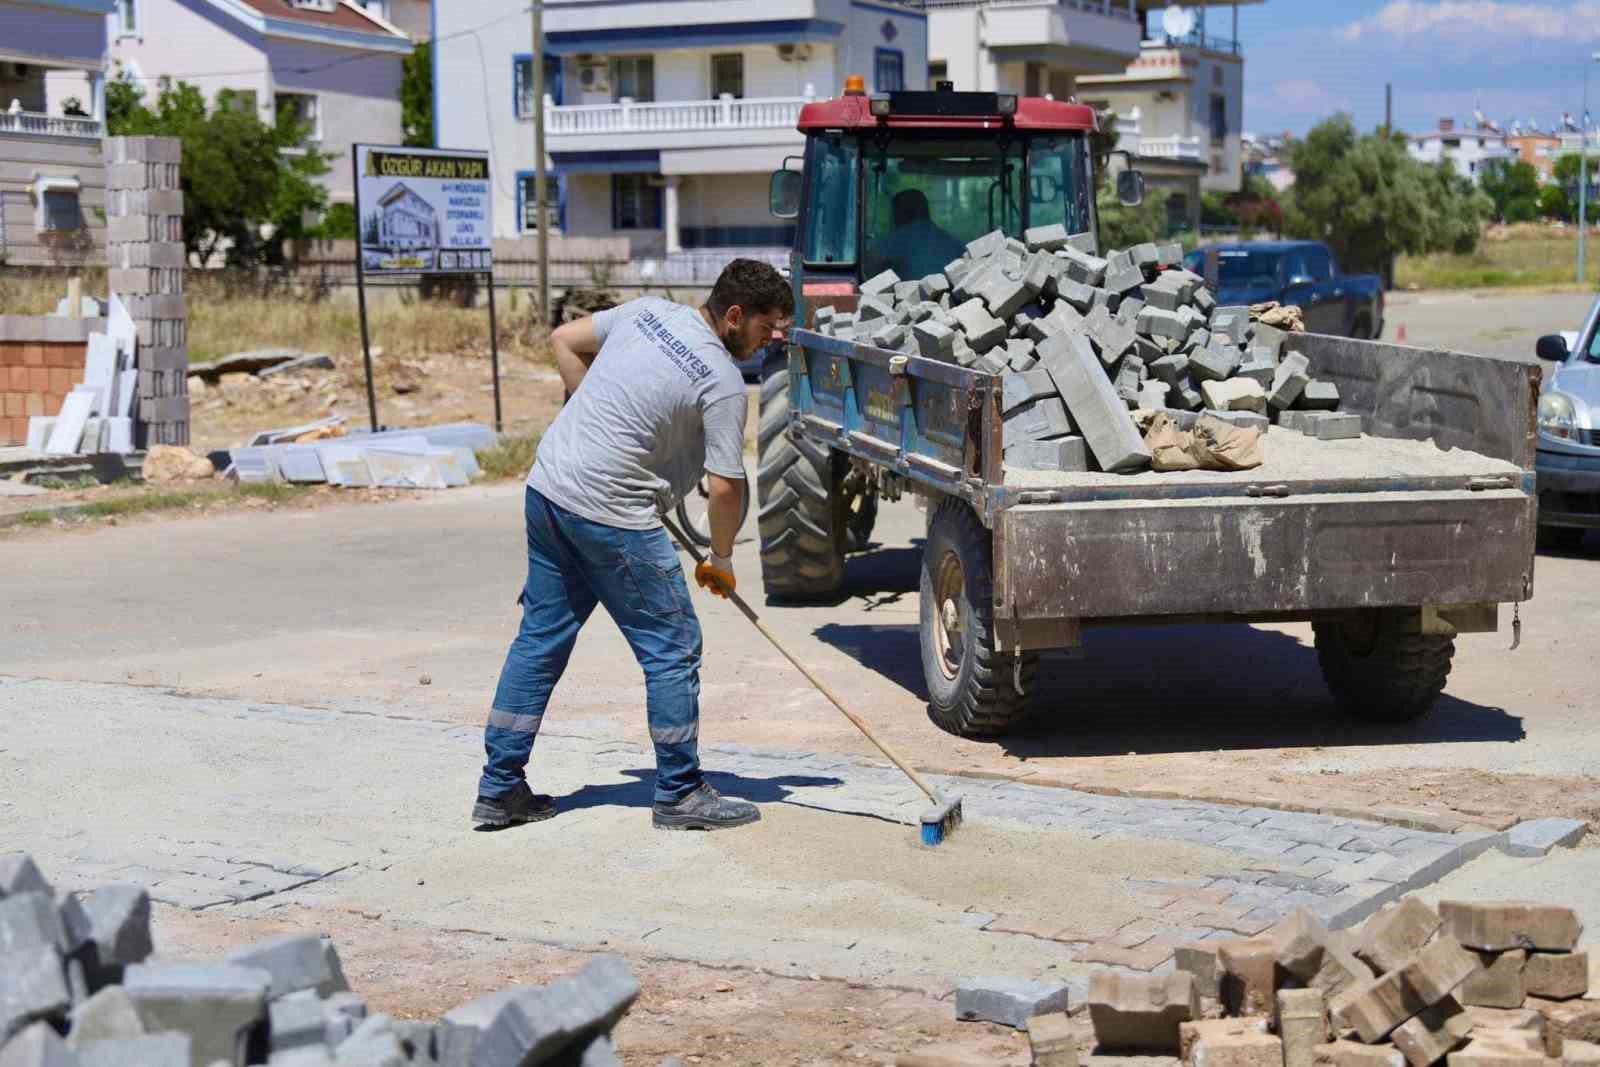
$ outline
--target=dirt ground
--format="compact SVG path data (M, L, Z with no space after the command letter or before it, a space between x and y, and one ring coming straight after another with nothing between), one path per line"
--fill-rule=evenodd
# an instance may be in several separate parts
M955 1022L950 1004L918 992L824 980L798 980L749 970L712 968L678 961L632 957L628 962L641 983L641 996L615 1033L626 1064L650 1066L671 1055L691 1064L888 1064L901 1052L931 1052L960 1057L973 1064L1020 1065L1029 1062L1025 1036L992 1024ZM515 984L551 982L576 972L590 958L585 954L468 930L443 931L328 909L287 906L262 918L250 919L158 906L155 919L158 953L175 958L212 958L252 940L290 933L319 932L335 939L350 986L367 998L370 1009L406 1019L435 1019L468 999Z

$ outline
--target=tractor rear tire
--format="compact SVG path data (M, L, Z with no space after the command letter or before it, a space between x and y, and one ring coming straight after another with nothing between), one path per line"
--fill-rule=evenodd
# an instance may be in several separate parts
M947 497L931 515L921 571L920 598L921 657L930 701L930 717L941 729L964 738L990 738L1009 733L1028 718L1027 691L1039 660L1036 653L1001 653L995 648L992 600L992 542L989 534L966 503Z
M1406 611L1372 610L1349 613L1349 618L1314 623L1315 644L1325 681L1340 708L1354 717L1373 722L1402 722L1416 720L1431 710L1444 689L1454 652L1453 636L1416 633Z
M793 439L788 435L790 407L788 362L784 357L771 358L763 365L758 436L758 475L760 554L765 592L770 599L798 601L825 600L835 596L843 583L845 553L849 535L838 490L843 466L828 450L804 438Z

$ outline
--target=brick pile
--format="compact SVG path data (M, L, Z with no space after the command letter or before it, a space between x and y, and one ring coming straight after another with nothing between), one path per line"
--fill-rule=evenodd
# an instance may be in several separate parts
M137 424L137 446L143 448L153 444L186 445L190 442L184 280L186 257L182 231L183 199L180 180L181 142L174 138L144 137L114 137L107 140L107 246L109 290L121 298L136 325L138 337L138 389L133 414Z
M1583 925L1569 907L1527 903L1442 901L1436 909L1414 897L1387 905L1356 929L1334 933L1303 909L1256 938L1203 942L1179 948L1174 972L1164 975L1095 974L1087 1008L1100 1048L1178 1055L1190 1067L1433 1067L1589 1067L1600 1064L1600 974L1591 988L1590 952L1578 946Z
M921 280L902 280L890 269L863 283L856 312L819 308L814 324L818 332L878 348L947 362L1002 378L1005 464L1012 469L1137 472L1153 462L1132 411L1166 411L1186 431L1204 415L1263 431L1274 421L1321 439L1360 436L1360 416L1336 413L1340 397L1334 383L1312 380L1305 356L1283 352L1287 331L1261 321L1245 306L1219 306L1201 277L1183 269L1181 245L1147 243L1099 257L1091 234L1070 235L1060 224L1029 229L1020 241L997 230L971 242L962 256Z
M333 943L317 936L287 936L253 944L210 962L167 962L152 956L151 905L144 888L112 885L80 894L57 895L27 855L0 856L0 1066L13 1067L205 1067L267 1064L273 1067L425 1067L531 1067L543 1064L621 1065L610 1032L639 995L639 986L620 956L598 956L574 976L546 986L519 986L484 995L450 1011L439 1022L403 1021L370 1011L364 999L350 991Z

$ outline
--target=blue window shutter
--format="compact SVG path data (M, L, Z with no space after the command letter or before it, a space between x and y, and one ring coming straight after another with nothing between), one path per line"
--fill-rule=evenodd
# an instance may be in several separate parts
M546 92L551 96L553 103L558 106L563 103L563 71L561 57L547 54L545 58L545 84Z
M558 228L565 234L567 227L567 205L568 193L567 180L564 175L557 175L558 203Z
M513 54L513 115L517 118L523 118L522 102L524 83L524 60L529 57L519 54Z

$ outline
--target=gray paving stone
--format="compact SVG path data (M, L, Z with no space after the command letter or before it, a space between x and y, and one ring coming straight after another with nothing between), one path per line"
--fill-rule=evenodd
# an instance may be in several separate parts
M213 1061L196 1061L193 1057L192 1041L188 1034L168 1032L135 1038L90 1042L76 1050L78 1067L192 1067L203 1067ZM230 1056L223 1058L228 1062L233 1062Z
M69 1044L75 1047L91 1041L138 1037L146 1033L133 1001L120 985L108 985L72 1009L68 1037Z
M29 854L23 853L0 855L0 899L25 893L35 892L49 895L53 894L53 889Z
M312 935L289 935L261 941L229 953L226 962L243 967L261 968L270 975L269 997L276 998L305 990L314 990L320 997L350 990L336 949L331 939Z
M1560 846L1569 847L1577 844L1586 833L1587 823L1569 818L1549 817L1521 822L1507 832L1505 844L1501 846L1501 850L1512 856L1533 857L1546 855L1554 848Z
M137 1009L147 1031L178 1030L190 1035L193 1067L206 1067L218 1059L242 1067L240 1034L265 1018L266 993L272 977L265 969L221 963L150 963L128 966L122 983Z
M47 1023L36 1022L23 1029L7 1042L4 1037L4 1032L0 1032L0 1067L77 1067L78 1061L72 1051Z
M1151 456L1123 402L1116 394L1087 338L1079 335L1068 338L1052 339L1040 348L1041 361L1059 389L1068 411L1101 469L1114 472L1139 470L1149 466Z
M66 983L63 959L54 944L29 944L0 951L0 1043L36 1020L63 1018L71 1003L70 991Z
M1027 1020L1035 1015L1069 1011L1070 990L1066 983L1053 981L1037 981L1015 977L987 976L962 979L956 990L955 1011L957 1020L992 1022L1022 1030L1027 1030Z

